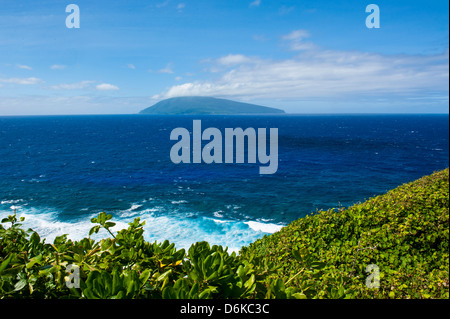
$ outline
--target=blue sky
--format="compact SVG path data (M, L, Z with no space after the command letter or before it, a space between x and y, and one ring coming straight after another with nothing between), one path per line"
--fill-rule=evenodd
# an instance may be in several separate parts
M165 98L187 95L214 96L281 108L291 113L448 113L449 57L449 9L447 1L355 1L194 0L106 1L101 0L35 1L0 0L0 115L79 114L118 114L135 113ZM380 7L380 29L367 29L365 22L367 15L364 8L372 2ZM66 6L73 3L80 7L80 29L66 28Z

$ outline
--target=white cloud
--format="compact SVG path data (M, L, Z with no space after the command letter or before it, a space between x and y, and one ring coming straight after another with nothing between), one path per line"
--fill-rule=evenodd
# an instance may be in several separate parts
M167 6L170 1L171 0L167 0L161 3L157 3L156 6L157 8L161 8Z
M74 83L67 84L69 83L65 83L51 86L48 88L55 90L74 90L83 89L87 87L91 84L95 82L93 81L82 81Z
M186 7L185 3L179 3L177 6L177 10L181 11Z
M221 64L219 65L229 66L233 65L242 64L250 61L250 58L240 54L230 54L228 55L217 59L217 63Z
M173 74L174 73L173 68L173 64L171 63L169 63L165 68L158 70L158 73L160 73Z
M124 97L116 96L112 97L105 94L101 95L88 95L58 96L27 95L18 97L1 96L0 100L0 115L46 115L51 114L55 115L64 114L135 114L144 108L155 102L148 97Z
M428 56L418 55L385 55L353 51L345 51L323 50L312 45L308 48L304 48L299 54L284 60L273 60L258 58L252 58L242 55L229 55L213 60L219 67L224 65L231 66L222 71L220 76L213 80L201 80L175 85L163 92L153 97L157 99L188 95L215 96L244 99L290 99L295 100L332 98L336 97L345 98L352 96L365 97L384 94L409 97L424 96L437 92L448 92L449 76L449 60L448 51L444 54ZM283 40L301 43L309 34L303 30L297 30L285 36Z
M50 65L50 69L55 70L61 70L66 68L66 66L64 65L55 64L51 66Z
M302 40L303 38L307 38L311 36L307 30L303 30L299 29L301 30L295 30L290 33L286 35L282 36L282 39L287 40Z
M304 41L305 38L309 38L310 36L309 32L305 30L295 30L290 33L282 37L282 40L286 41L289 45L291 50L297 51L308 50L314 49L315 47L313 43L307 42Z
M0 82L5 83L17 84L24 85L32 85L37 84L45 82L44 81L38 78L32 77L28 77L30 78L8 78L4 79L0 78Z
M256 0L252 2L249 4L249 7L259 7L261 3L261 0Z
M279 9L279 15L286 15L292 12L295 8L295 6L292 6L288 7L284 5Z
M128 64L127 67L131 69L136 69L135 65L133 64Z
M65 83L51 86L48 88L55 90L79 90L87 88L90 88L91 84L95 83L95 81L89 81L85 80L87 81L82 81L74 83ZM106 83L102 83L95 86L95 89L101 91L112 91L119 90L119 87L116 86L111 84Z
M28 70L32 70L32 67L28 66L29 65L24 65L18 64L17 66L18 68Z
M116 86L111 84L105 83L103 83L96 86L96 89L102 91L112 91L119 90L119 87Z

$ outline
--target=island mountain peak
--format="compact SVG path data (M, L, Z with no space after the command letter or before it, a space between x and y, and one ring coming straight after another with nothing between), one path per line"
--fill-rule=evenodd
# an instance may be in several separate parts
M171 115L180 115L184 114L189 115L224 115L247 114L281 114L286 113L282 110L269 107L223 99L210 97L192 96L188 96L186 97L175 97L160 101L152 106L141 111L140 114Z

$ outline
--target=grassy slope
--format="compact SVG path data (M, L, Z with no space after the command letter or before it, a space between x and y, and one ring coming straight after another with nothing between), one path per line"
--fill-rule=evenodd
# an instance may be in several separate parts
M403 185L385 194L340 211L330 210L317 213L295 221L277 233L265 237L242 249L243 256L263 256L282 265L278 275L289 286L300 287L308 297L343 298L449 298L449 170L447 169L407 184ZM366 267L370 264L375 264L379 267L380 277L380 289L368 289L365 284L367 276Z

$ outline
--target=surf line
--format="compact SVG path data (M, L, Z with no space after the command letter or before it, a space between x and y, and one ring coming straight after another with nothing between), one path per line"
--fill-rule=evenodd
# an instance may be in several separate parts
M260 164L268 165L259 167L259 174L273 174L277 172L278 168L278 128L270 128L269 149L269 154L267 154L267 133L266 128L259 128L256 130L250 127L244 130L240 127L236 128L225 128L225 135L224 139L221 131L215 127L210 127L202 131L201 120L193 120L192 140L191 144L191 133L185 128L179 127L172 130L170 136L170 141L179 141L172 146L170 153L171 161L176 164L185 163L191 163L199 164L203 162L207 164L218 163L245 163L245 138L247 138L247 162L255 164L258 160ZM202 149L202 141L211 141L205 145ZM191 155L191 146L192 144L192 158Z

